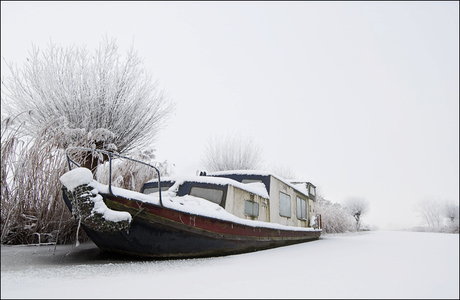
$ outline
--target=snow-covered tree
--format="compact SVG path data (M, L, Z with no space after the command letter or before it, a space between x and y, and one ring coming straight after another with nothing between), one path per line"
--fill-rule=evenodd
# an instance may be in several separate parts
M127 52L126 58L122 60L114 40L105 39L94 53L90 53L83 47L74 46L65 48L52 44L43 52L34 46L21 71L9 63L11 74L2 79L1 162L1 242L10 244L53 242L65 243L74 240L77 227L62 199L61 183L58 178L67 170L64 149L70 146L80 146L115 151L124 155L152 144L174 107L142 67L142 61L133 49ZM136 168L114 169L113 177L126 179L123 185L138 186L137 182L129 181L129 176L141 173L146 176L152 175ZM88 160L81 156L79 161L96 172L94 167L100 158L89 153Z
M355 218L356 222L356 226L357 230L360 230L361 223L361 219L362 215L363 215L369 211L369 201L366 199L362 197L354 196L355 197L350 197L345 200L344 205L349 213Z
M204 168L208 171L241 170L254 170L258 169L262 166L263 158L262 159L263 153L262 148L254 142L254 140L248 137L244 137L238 134L228 134L230 135L218 136L214 136L209 139L201 162Z
M34 46L22 69L18 69L11 64L7 64L12 74L2 80L2 110L6 111L10 117L16 117L22 133L32 137L37 135L44 125L54 124L49 133L61 138L53 140L59 142L59 147L80 146L117 151L121 154L126 154L131 150L152 144L174 107L157 85L150 74L143 67L142 60L132 48L127 52L125 60L119 55L115 39L105 38L93 54L84 47L71 46L66 48L50 43L49 48L43 51ZM94 167L95 161L91 160L86 166Z

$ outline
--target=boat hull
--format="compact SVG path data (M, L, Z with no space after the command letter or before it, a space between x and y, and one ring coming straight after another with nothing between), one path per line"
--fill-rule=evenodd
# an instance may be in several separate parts
M82 221L82 227L93 242L101 249L105 251L152 258L181 258L217 256L249 252L315 240L320 237L321 230L306 231L302 230L289 230L264 227L255 227L233 222L187 213L140 201L107 194L101 194L107 207L113 210L129 212L133 217L128 230L121 230L114 232L104 232L92 229ZM70 210L72 210L72 203L64 191L64 199Z

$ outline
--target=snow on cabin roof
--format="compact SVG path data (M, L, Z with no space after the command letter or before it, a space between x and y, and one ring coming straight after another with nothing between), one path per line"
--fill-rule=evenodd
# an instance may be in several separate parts
M234 175L232 174L241 175L272 175L273 177L273 174L267 171L257 170L226 170L228 171L223 171L209 172L206 174L211 175L217 175L215 176L222 175Z
M266 189L264 184L259 182L249 183L242 183L232 179L228 178L219 177L197 176L191 175L187 176L162 177L162 181L174 181L175 185L184 183L185 182L193 182L214 184L221 185L226 185L228 184L251 193L255 194L264 198L269 199L268 191ZM153 179L148 182L153 182L157 181L157 179Z
M307 195L309 195L308 189L307 188L305 184L306 183L299 183L295 182L297 183L291 183L291 186L293 186L298 190L304 194Z
M257 170L229 170L225 171L221 171L206 173L211 176L228 175L252 175L271 176L275 178L294 189L303 194L307 196L309 195L309 193L305 184L308 181L292 180L287 180L280 177L272 173L267 171Z

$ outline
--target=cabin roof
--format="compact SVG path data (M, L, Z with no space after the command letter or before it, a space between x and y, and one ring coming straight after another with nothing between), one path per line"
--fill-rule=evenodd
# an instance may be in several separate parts
M257 170L230 170L226 171L211 172L206 175L213 176L228 175L249 175L253 176L255 175L266 176L270 176L275 178L280 181L289 186L298 192L308 197L309 193L305 185L306 181L292 180L287 180L280 177L272 173L267 171Z
M166 177L162 177L162 181L173 181L176 183L173 185L179 185L185 182L192 182L212 184L223 185L231 185L238 188L254 194L256 194L264 198L269 199L269 195L263 183L256 182L254 183L242 183L232 179L223 177L199 176L192 175L190 176L182 176ZM148 182L154 182L157 180L155 179Z

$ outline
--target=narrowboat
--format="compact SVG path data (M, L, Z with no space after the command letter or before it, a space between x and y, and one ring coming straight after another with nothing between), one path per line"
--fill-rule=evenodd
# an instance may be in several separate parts
M267 172L251 171L230 171L209 173L201 172L195 176L179 176L160 178L160 173L156 167L139 161L134 161L154 168L158 178L144 183L140 191L133 191L113 186L109 177L109 184L105 185L93 179L93 174L89 169L81 167L69 157L69 151L77 150L102 152L109 158L110 170L113 158L131 159L111 152L82 148L69 148L66 152L70 169L60 179L63 186L63 198L69 209L92 241L103 251L153 258L183 258L217 256L249 252L315 240L321 236L321 216L316 213L315 186L309 182L289 182Z

